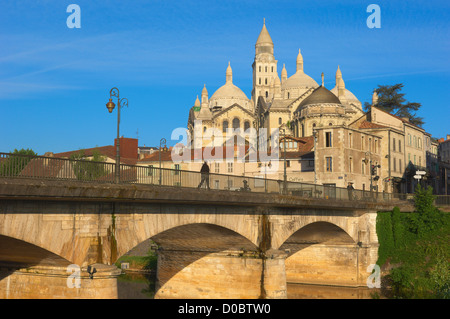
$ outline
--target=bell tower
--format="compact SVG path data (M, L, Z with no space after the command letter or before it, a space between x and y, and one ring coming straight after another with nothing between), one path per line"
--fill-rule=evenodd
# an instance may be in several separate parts
M255 58L252 66L253 70L253 80L252 99L256 107L257 100L259 96L265 97L266 101L273 99L274 93L274 83L277 76L277 61L274 56L274 45L266 27L264 18L263 27L255 45Z

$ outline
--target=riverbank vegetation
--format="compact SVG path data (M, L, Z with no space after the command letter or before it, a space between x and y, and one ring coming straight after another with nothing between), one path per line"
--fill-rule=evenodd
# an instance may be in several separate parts
M380 245L379 250L379 257L377 263L382 269L382 284L390 286L390 293L388 297L396 298L421 299L429 298L450 299L450 218L448 213L444 213L434 206L434 198L431 187L425 189L418 186L415 193L414 201L415 211L411 213L402 213L397 206L390 212L382 212L377 215L377 232Z

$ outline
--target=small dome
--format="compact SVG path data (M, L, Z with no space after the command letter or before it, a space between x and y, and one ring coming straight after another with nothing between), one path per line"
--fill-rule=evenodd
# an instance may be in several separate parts
M341 103L337 96L323 86L320 86L320 87L314 90L311 94L311 95L301 102L297 110L307 105L316 104L329 104L327 103L336 104L341 104Z
M217 106L227 107L235 103L237 103L243 107L247 107L249 100L245 94L240 88L233 84L232 79L232 70L229 62L226 72L226 83L221 87L211 96L210 101L210 107Z
M226 84L221 87L211 96L210 101L211 101L223 98L229 99L230 98L235 99L239 99L248 100L248 99L244 92L238 87L231 82L227 82Z
M345 97L348 102L357 102L359 104L360 102L352 92L347 89L345 89ZM338 97L338 89L336 86L331 90L331 92Z

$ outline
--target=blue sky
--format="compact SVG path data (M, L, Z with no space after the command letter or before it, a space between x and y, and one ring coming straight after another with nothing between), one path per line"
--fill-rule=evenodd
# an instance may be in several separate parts
M279 71L285 62L289 77L294 73L298 48L302 50L305 72L320 83L320 74L324 71L326 88L333 89L336 69L340 66L346 86L361 102L370 101L373 89L380 85L404 84L405 99L421 103L422 107L418 114L426 119L424 128L437 138L450 134L450 61L450 2L446 1L287 1L283 0L271 1L163 1L17 0L0 2L0 153L22 148L31 148L40 154L50 151L60 152L113 144L116 135L117 113L109 114L105 106L111 87L118 87L121 95L129 100L129 106L121 111L121 136L139 138L139 145L156 146L161 138L169 139L174 128L186 127L188 111L206 83L210 97L225 81L225 70L230 60L233 70L233 81L250 97L255 43L262 26L263 18L274 42ZM381 7L381 29L368 29L366 7L373 2ZM67 28L67 6L73 3L81 7L81 29Z

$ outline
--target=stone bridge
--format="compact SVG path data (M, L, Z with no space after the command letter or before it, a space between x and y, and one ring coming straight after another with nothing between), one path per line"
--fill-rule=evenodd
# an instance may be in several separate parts
M251 193L140 185L125 185L27 179L0 179L0 298L117 298L117 277L120 272L114 264L120 257L141 243L150 239L158 244L157 289L156 298L286 298L286 282L358 287L366 285L368 265L376 263L378 246L376 230L376 213L400 206L403 211L412 210L406 201L385 203L307 198L276 194ZM81 288L69 288L67 281L72 274L67 267L72 264L80 266ZM97 269L91 280L86 270L89 264Z

